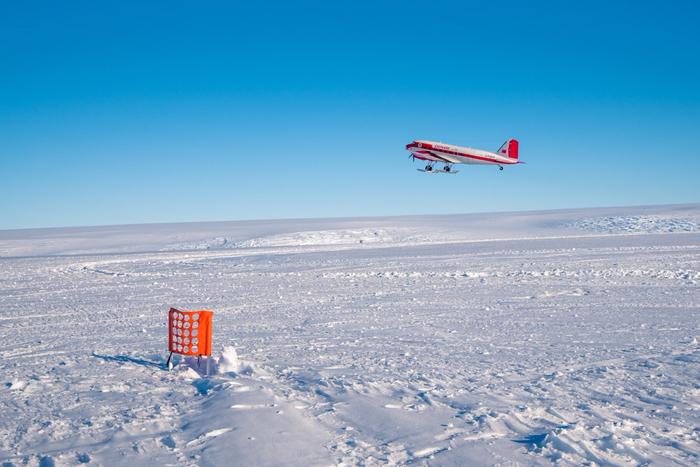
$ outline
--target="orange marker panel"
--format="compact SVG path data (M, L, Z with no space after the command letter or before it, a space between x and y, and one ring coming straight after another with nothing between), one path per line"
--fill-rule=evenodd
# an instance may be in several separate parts
M173 308L169 309L169 341L168 343L169 351L185 355L196 356L204 355L211 356L212 332L212 322L213 312L208 310L188 311L183 311Z

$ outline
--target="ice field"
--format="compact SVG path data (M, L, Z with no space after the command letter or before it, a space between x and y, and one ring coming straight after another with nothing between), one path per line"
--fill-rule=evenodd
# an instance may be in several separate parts
M700 461L700 205L686 205L489 214L352 219L288 220L0 231L0 464L5 465L450 465L693 465ZM174 370L166 371L168 307L214 310L214 358L209 377L204 364L176 357Z

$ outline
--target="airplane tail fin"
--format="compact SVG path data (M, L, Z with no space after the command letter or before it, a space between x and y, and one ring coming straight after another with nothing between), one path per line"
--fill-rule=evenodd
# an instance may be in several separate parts
M497 154L503 155L512 159L518 159L518 152L519 144L516 139L508 139L499 149Z

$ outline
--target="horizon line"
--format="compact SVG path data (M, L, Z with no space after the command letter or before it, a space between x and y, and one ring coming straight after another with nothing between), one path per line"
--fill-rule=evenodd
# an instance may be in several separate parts
M312 217L249 218L221 220L197 220L154 222L136 222L132 223L68 225L33 227L24 227L4 229L0 229L0 233L7 232L46 230L64 230L77 229L129 227L144 226L168 226L188 224L214 224L237 223L273 222L296 221L329 220L358 220L375 219L443 216L441 217L490 214L529 213L605 209L638 208L669 207L686 207L700 205L700 200L691 202L652 204L628 205L608 205L539 209L507 210L435 213L401 214L346 216Z

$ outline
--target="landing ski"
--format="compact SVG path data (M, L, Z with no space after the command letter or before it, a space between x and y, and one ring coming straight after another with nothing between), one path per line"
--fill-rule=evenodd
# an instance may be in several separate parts
M454 174L459 173L459 170L452 170L448 171L441 169L426 170L424 169L415 169L418 171L426 173L445 173Z

